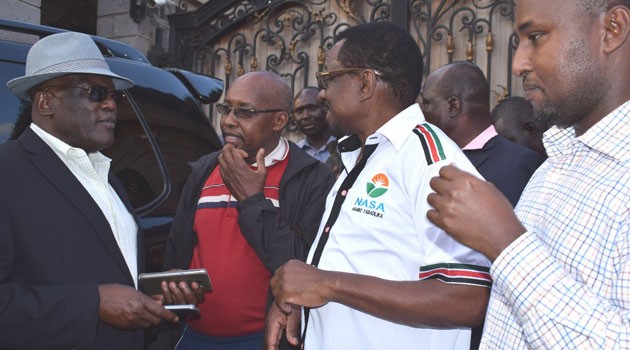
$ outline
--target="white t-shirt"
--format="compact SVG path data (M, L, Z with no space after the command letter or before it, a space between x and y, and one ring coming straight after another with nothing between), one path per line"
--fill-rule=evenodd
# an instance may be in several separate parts
M347 192L337 220L331 229L318 266L322 269L374 276L390 280L404 281L437 278L447 283L463 283L486 287L490 285L489 262L483 255L460 244L430 222L426 216L428 210L427 195L432 191L428 183L444 165L453 164L464 170L478 175L474 167L455 143L436 127L426 123L418 105L414 104L393 118L367 139L366 145L379 143L352 187ZM311 310L305 343L306 349L470 349L470 329L440 329L414 328L386 321L331 301L323 307ZM327 199L326 208L316 240L312 246L307 261L311 262L340 186L356 162L360 149L342 152L341 157L346 169L339 177ZM343 151L344 142L347 138L339 141Z

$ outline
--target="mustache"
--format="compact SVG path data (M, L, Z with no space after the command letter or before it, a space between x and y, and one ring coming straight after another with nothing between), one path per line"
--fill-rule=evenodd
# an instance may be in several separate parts
M523 75L522 82L523 90L526 91L539 90L544 92L544 89L543 89L538 85L531 81L531 78L527 78L529 77L526 75L524 77Z

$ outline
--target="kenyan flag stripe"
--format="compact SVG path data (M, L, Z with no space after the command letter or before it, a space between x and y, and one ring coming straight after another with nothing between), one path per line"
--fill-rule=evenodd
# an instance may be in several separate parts
M446 283L476 285L490 287L492 283L488 268L480 266L463 264L453 264L446 263L442 264L437 264L428 266L424 266L420 268L419 276L420 280L431 279L433 278L438 279Z
M424 127L430 132L432 136L435 141L436 147L438 151L440 158L440 160L445 160L446 158L440 139L430 125L425 123L425 124L421 125Z
M424 135L418 130L419 129L414 128L413 132L417 135L421 143L427 164L429 165L433 164L433 160L431 156L430 150Z
M422 144L425 153L425 157L428 165L430 165L446 158L444 154L442 146L436 134L430 128L427 124L422 124L424 125L419 125L414 129L414 133L418 136Z

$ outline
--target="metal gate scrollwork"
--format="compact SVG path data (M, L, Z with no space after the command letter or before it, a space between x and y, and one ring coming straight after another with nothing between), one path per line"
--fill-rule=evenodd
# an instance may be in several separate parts
M262 69L273 71L286 78L294 91L315 84L314 72L323 69L325 52L332 47L335 35L347 27L366 22L387 21L393 22L409 30L421 49L425 66L425 74L441 65L458 60L474 61L485 72L498 101L514 89L510 68L515 41L512 35L513 0L301 0L250 0L230 1L212 0L194 12L174 14L168 17L171 26L170 47L173 54L171 65L185 68L224 79L227 89L232 79L249 71Z

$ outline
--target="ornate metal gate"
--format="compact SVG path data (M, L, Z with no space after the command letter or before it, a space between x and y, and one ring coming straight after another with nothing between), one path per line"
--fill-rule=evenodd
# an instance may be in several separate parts
M273 71L285 77L295 91L309 85L315 85L314 71L323 69L325 51L332 46L335 34L350 26L365 22L391 21L409 30L422 50L426 73L442 65L457 60L473 61L484 70L495 94L492 103L515 90L510 72L511 60L515 42L512 32L513 0L322 0L242 0L238 1L210 0L195 12L175 14L168 17L171 27L170 44L174 66L180 66L224 79L228 88L231 80L247 71L263 69Z

